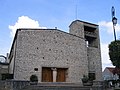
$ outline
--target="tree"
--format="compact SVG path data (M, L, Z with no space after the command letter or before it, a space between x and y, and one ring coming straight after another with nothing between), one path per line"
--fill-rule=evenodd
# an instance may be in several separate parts
M117 67L118 68L120 68L120 40L115 40L117 41L112 41L109 45L109 53L110 59L113 65Z
M114 74L117 74L119 77L120 80L120 40L115 40L117 41L112 41L109 45L109 53L110 59L112 63L115 67Z

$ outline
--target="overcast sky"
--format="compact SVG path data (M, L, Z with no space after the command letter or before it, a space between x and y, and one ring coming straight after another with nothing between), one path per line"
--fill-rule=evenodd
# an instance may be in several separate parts
M111 19L111 7L114 6L115 8L115 16L116 16L118 20L118 24L116 26L117 39L120 39L120 8L119 3L120 5L120 0L16 0L0 0L0 55L6 55L6 53L9 53L14 36L15 33L17 28L54 28L56 27L61 30L67 32L69 31L69 26L71 22L77 19L84 21L85 21L100 25L99 26L100 38L102 61L103 68L112 66L112 65L109 59L108 50L108 44L112 41L114 40L112 24Z

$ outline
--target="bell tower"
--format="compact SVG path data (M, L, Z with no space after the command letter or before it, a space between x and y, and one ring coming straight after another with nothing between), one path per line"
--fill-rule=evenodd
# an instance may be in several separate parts
M89 69L88 73L90 79L91 78L95 80L101 80L102 78L102 68L101 57L100 44L99 33L99 29L98 25L87 22L82 21L78 20L74 20L76 21L73 21L69 27L70 27L69 33L70 32L72 34L84 39L86 43L85 46L86 44L86 50L87 54L86 57L87 55L88 65L88 71Z

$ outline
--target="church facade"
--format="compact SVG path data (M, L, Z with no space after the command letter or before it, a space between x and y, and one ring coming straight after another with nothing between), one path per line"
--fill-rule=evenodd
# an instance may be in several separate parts
M69 33L56 29L34 29L28 28L18 29L14 38L9 57L10 62L9 69L9 74L13 74L13 78L16 80L30 80L30 76L33 75L37 75L39 83L40 82L68 82L75 83L82 82L81 80L84 74L85 75L93 76L95 80L102 80L102 69L101 60L100 49L99 30L98 25L78 20L74 20L70 25L69 28Z

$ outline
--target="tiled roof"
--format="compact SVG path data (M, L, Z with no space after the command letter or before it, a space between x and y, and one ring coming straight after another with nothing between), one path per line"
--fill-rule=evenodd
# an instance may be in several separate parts
M115 68L113 67L105 67L112 73L113 73Z
M106 67L111 73L116 74L120 74L120 68L108 67Z

